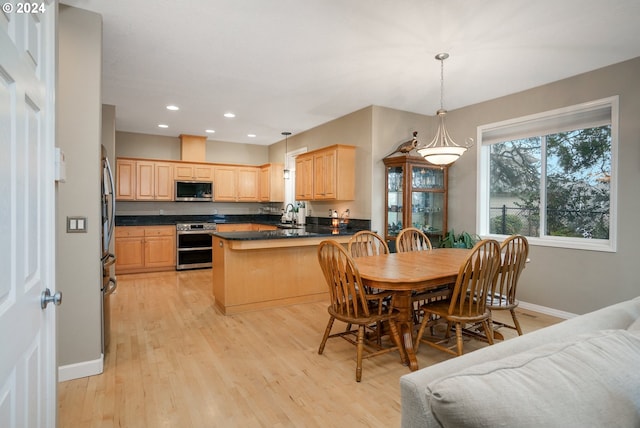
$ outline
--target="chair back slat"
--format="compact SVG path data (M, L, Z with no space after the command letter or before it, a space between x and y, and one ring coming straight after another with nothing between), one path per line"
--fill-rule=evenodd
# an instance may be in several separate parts
M499 270L494 289L491 294L489 301L491 306L497 307L506 306L513 306L516 302L516 291L518 282L522 272L526 264L529 250L528 241L524 236L518 235L512 235L505 240L501 245L502 257L502 264Z
M401 230L396 239L396 251L399 252L422 251L432 250L432 246L431 242L425 233L416 228L411 227Z
M389 253L389 249L387 244L383 238L374 232L364 230L356 233L352 236L348 244L348 252L353 257L362 257Z
M333 309L338 313L351 317L356 317L369 316L369 311L363 287L359 287L358 284L362 284L358 270L353 260L342 245L332 240L325 240L320 243L318 249L318 259L329 289L329 295Z
M500 246L496 240L482 240L476 244L472 251L460 268L449 305L449 315L465 317L473 317L485 314L487 298L492 289L500 263Z

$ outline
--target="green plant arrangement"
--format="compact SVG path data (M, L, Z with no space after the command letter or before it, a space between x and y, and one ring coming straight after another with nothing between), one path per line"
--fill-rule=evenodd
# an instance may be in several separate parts
M481 240L479 236L475 234L470 234L464 231L457 235L455 234L454 230L450 230L445 237L441 242L440 247L447 248L466 248L471 249L477 242Z

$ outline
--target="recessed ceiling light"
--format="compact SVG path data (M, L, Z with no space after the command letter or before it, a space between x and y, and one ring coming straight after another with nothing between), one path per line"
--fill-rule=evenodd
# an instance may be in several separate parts
M178 111L179 109L179 107L175 105L168 105L167 104L166 109L173 111Z
M169 126L165 124L158 124L158 127L161 128L168 128Z
M256 136L256 134L250 134L252 133L246 135L251 138L255 138Z
M215 130L211 129L206 129L205 132L208 133L215 133Z
M235 114L230 112L226 112L228 113L224 113L224 117L229 118L234 118L235 116Z

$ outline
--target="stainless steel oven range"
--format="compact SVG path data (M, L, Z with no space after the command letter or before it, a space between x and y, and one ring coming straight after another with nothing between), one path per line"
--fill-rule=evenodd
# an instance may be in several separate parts
M207 268L212 266L212 237L209 232L216 230L216 223L179 223L176 225L177 233L176 269L180 270L202 268Z

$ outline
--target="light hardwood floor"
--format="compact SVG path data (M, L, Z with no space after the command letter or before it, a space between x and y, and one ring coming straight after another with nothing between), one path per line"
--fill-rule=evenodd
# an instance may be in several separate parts
M59 383L59 427L345 427L395 427L400 425L400 403L399 378L410 371L401 364L396 352L364 360L362 383L355 382L355 348L344 340L330 339L322 356L316 353L328 319L325 303L312 303L229 316L224 316L214 308L211 290L211 270L124 275L118 276L118 290L112 297L112 336L103 374ZM525 333L557 322L556 318L520 310L520 319ZM417 356L420 368L451 357L424 345ZM465 352L487 345L472 339L465 344ZM501 329L507 339L516 335L509 330ZM337 322L333 330L344 327Z

